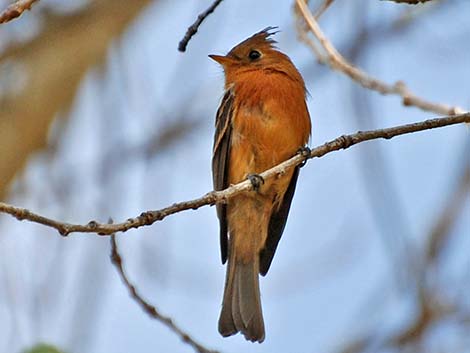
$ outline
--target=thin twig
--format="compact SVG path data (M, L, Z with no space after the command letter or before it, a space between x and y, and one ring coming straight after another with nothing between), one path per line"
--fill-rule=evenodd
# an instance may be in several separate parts
M202 23L217 7L222 1L223 0L215 0L209 8L200 14L198 16L196 20L187 30L182 40L179 42L178 49L181 52L185 52L188 44L191 39L197 32L199 27Z
M431 102L420 97L411 92L401 80L393 84L389 84L373 77L356 67L345 59L336 49L323 32L305 2L305 0L296 0L296 3L304 20L327 54L318 56L320 64L325 62L333 69L342 72L364 87L378 92L385 95L397 95L401 97L403 105L408 106L414 106L426 111L434 112L441 115L450 115L459 114L465 111L461 108L456 106L452 107L444 104ZM313 48L317 56L318 50L319 49Z
M146 301L137 291L135 285L130 282L124 270L122 258L118 250L116 239L114 233L111 236L111 260L117 269L122 281L128 289L131 296L149 316L161 322L182 339L182 341L191 346L196 351L200 353L218 353L218 351L210 350L198 343L185 332L175 324L171 318L161 314L157 308Z
M238 194L252 190L252 184L248 179L221 191L212 191L199 198L174 204L159 210L145 212L135 218L131 218L124 222L115 224L102 224L92 220L86 225L65 223L36 214L26 209L0 202L0 213L10 214L19 220L26 220L54 228L63 236L76 232L89 233L96 233L100 235L110 235L117 232L124 232L130 229L150 225L171 215L185 210L196 209L206 205L213 205L217 203L223 203ZM313 149L308 156L298 154L274 167L260 174L262 178L266 179L285 174L286 170L300 164L306 160L316 157L321 157L331 152L346 149L356 144L375 139L390 139L396 136L421 131L463 123L470 123L470 113L431 119L419 122L382 129L359 132L349 135L344 135L337 138Z
M4 10L4 11L0 13L0 23L3 23L8 22L20 16L24 11L29 10L30 10L33 4L34 3L39 0L18 0L11 4Z

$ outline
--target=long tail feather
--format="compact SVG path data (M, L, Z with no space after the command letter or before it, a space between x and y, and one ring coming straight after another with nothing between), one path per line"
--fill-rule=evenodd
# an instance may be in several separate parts
M259 260L257 256L250 262L246 263L238 262L234 255L229 258L227 270L227 275L221 313L219 320L219 332L224 336L229 336L241 332L247 340L254 342L262 342L265 336L264 323L261 306L259 284Z

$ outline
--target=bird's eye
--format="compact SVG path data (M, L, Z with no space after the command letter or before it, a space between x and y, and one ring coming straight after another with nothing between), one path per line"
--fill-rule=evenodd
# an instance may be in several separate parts
M256 60L260 58L261 57L261 53L259 51L255 50L251 50L249 54L249 58L252 60Z

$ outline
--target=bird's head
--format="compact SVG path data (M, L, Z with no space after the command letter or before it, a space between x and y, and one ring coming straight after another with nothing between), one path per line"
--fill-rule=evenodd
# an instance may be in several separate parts
M228 54L224 56L220 55L209 55L209 57L219 63L224 69L226 76L254 70L269 70L280 71L288 74L297 75L297 71L288 56L277 50L275 40L270 37L277 33L277 27L267 27L232 48Z

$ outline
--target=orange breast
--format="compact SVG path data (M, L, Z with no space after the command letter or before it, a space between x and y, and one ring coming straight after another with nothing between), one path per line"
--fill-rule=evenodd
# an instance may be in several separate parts
M245 179L248 173L259 173L293 156L297 150L308 142L311 127L309 114L305 101L305 94L303 85L282 73L255 72L247 72L235 85L235 109L232 124L232 133L229 178L230 183L235 183Z

